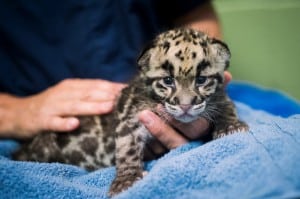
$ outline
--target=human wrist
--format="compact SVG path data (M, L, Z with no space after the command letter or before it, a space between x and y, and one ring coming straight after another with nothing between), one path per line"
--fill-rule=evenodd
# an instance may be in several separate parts
M9 138L20 137L20 133L22 128L21 125L19 117L21 117L22 113L24 110L24 108L22 108L23 98L3 93L4 94L0 94L0 137L7 138L5 137Z

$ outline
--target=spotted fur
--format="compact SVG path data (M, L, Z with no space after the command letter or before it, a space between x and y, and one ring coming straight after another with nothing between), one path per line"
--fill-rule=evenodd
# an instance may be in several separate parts
M137 116L139 112L146 109L155 110L158 105L162 105L166 113L177 120L186 123L191 122L201 117L206 118L213 126L211 134L214 139L230 134L236 131L244 131L248 129L246 124L238 120L234 107L224 91L224 78L223 74L229 65L230 53L227 45L218 40L207 37L204 33L189 29L177 29L165 32L157 36L152 42L141 54L138 60L140 72L127 88L123 89L116 105L115 111L106 115L80 117L81 126L72 133L64 134L52 132L44 133L37 136L32 140L24 144L20 150L15 153L14 158L18 160L27 160L45 162L59 162L77 165L90 170L116 165L116 176L110 188L109 195L114 195L128 188L137 180L142 178L143 165L142 161L147 147L154 139L144 126L139 122Z

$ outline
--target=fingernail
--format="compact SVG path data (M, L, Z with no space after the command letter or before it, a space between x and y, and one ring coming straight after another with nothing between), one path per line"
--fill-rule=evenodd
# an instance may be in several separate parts
M80 121L76 118L70 118L67 123L69 129L73 129L78 126L79 122Z
M149 127L153 124L154 120L153 113L149 111L144 111L140 113L139 116L140 121L146 126Z

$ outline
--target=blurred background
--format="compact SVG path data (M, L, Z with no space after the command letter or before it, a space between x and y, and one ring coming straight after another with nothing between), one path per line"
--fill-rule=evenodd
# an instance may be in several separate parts
M215 0L214 3L222 24L224 36L224 40L228 43L232 53L232 58L231 65L229 69L232 73L235 80L241 80L251 82L267 88L272 88L281 91L299 101L300 101L300 0Z

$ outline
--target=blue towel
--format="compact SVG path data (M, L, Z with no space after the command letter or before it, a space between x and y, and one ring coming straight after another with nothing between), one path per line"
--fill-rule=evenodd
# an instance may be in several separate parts
M145 168L149 173L132 187L115 198L221 198L300 198L300 114L294 114L284 117L268 113L262 110L256 110L247 105L236 101L239 116L250 125L250 131L246 133L238 133L206 143L198 142L192 142L171 151L161 158L145 164ZM10 160L10 153L17 148L18 144L12 140L1 140L0 145L0 198L107 198L106 193L115 174L115 168L112 167L92 172L88 172L75 166L56 163L46 163L18 162ZM284 97L279 92L277 97L288 106L292 103L298 103Z
M255 109L264 110L275 115L279 115L285 117L295 114L300 114L300 106L299 102L294 99L286 94L280 91L272 89L260 87L252 83L242 82L234 82L228 85L228 90L229 96L233 99L244 103Z

